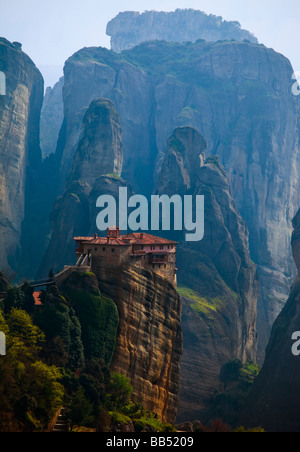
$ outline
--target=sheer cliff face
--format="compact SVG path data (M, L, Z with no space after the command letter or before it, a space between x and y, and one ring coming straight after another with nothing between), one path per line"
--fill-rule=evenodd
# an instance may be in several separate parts
M228 174L232 187L232 195L250 233L250 248L253 261L257 264L261 282L261 296L259 304L258 325L263 352L272 323L280 311L288 293L293 267L289 242L290 226L299 198L297 167L299 151L299 100L291 91L293 70L288 60L281 55L260 45L237 42L206 43L202 42L181 44L154 42L140 45L119 55L101 48L82 49L66 62L65 71L64 101L65 105L64 142L58 150L61 156L61 168L64 175L70 172L80 133L83 114L81 110L95 98L100 96L112 100L119 114L123 135L124 158L123 177L132 185L135 192L146 194L151 193L166 151L166 143L175 128L181 126L191 126L198 130L207 142L207 155L218 155Z
M98 177L105 174L112 174L121 175L123 162L122 133L120 126L120 118L111 101L103 99L98 99L90 104L86 114L83 119L83 135L79 143L75 157L71 177L74 180L83 180L92 186Z
M0 42L0 71L5 74L6 82L6 95L0 95L0 267L16 271L21 250L21 228L23 220L30 202L30 197L33 192L33 179L41 166L41 158L39 144L39 118L43 95L43 81L42 76L28 56L20 50L20 45L12 44L1 37Z
M145 74L130 64L121 65L117 71L101 60L110 59L115 60L114 54L105 49L100 49L101 58L87 56L84 62L76 58L67 61L64 68L65 76L65 81L63 93L65 110L65 115L63 127L64 139L60 144L57 151L61 158L60 170L61 174L61 187L63 187L72 167L75 153L82 128L82 121L87 107L96 98L110 99L113 103L120 116L120 124L123 134L123 143L124 159L126 159L126 168L123 167L123 176L127 181L130 174L130 182L135 181L135 186L151 186L153 174L149 174L149 168L153 167L157 152L153 138L154 129L152 117L151 86Z
M228 22L219 17L212 15L207 15L203 12L190 9L182 10L178 9L174 12L165 12L149 11L142 13L128 11L120 13L108 23L106 32L111 38L111 49L118 53L131 48L143 42L158 40L163 40L173 42L185 42L190 41L194 42L199 39L210 41L216 41L224 39L242 41L246 39L252 42L258 43L256 39L249 31L241 29L239 22Z
M242 424L249 427L260 425L269 432L300 432L300 385L299 381L300 365L299 347L300 303L300 277L299 273L300 251L300 210L293 220L294 231L292 237L292 245L294 258L298 269L298 274L293 285L287 302L274 324L269 342L263 367L255 382L254 387L241 420Z
M48 87L45 93L41 114L40 123L40 142L42 153L44 158L55 152L57 144L60 129L62 125L64 115L63 112L62 92L64 81L62 76L59 81L55 84L53 88Z
M177 259L179 291L183 300L182 329L183 327L184 349L181 370L181 385L178 421L191 420L198 418L205 419L206 414L205 401L220 385L219 375L222 366L229 361L237 358L245 362L248 358L255 361L257 348L256 325L257 304L259 288L256 267L250 259L248 235L248 230L237 209L231 193L231 187L228 177L216 158L205 159L204 153L206 146L204 139L194 128L184 127L175 130L168 142L168 149L158 180L157 194L205 195L205 232L203 240L199 242L180 242Z
M102 262L94 258L92 268L98 279L101 293L114 301L117 306L119 315L119 324L116 347L111 367L112 371L120 372L129 378L134 389L133 398L147 409L157 413L164 422L174 423L178 407L180 372L180 364L182 351L181 310L181 300L173 285L163 278L153 273L134 266L112 266L106 260ZM52 214L52 237L40 267L40 276L45 277L51 267L55 272L65 264L75 264L74 236L93 235L96 229L96 200L101 194L112 195L117 199L119 187L127 187L129 197L132 193L129 184L120 177L123 161L122 135L119 116L110 100L98 99L91 103L83 118L81 133L71 169L63 195L57 199Z
M74 264L75 257L73 237L92 235L96 232L96 200L102 194L113 195L117 198L119 186L128 187L129 197L131 192L127 183L120 178L123 160L122 135L119 117L111 101L103 99L95 99L85 111L82 128L82 132L72 167L63 195L56 200L51 215L51 223L52 227L50 243L42 259L38 273L40 277L45 277L51 268L56 271L68 264Z
M98 279L101 293L114 301L117 306L119 314L119 324L116 349L111 367L112 371L120 372L129 378L134 388L133 398L148 409L157 413L164 422L174 422L178 407L180 364L182 351L181 310L181 300L175 288L165 279L151 272L132 266L123 267L109 265L108 261L98 262L94 257L92 268ZM75 257L73 236L93 235L96 230L95 220L97 215L96 200L102 194L118 197L119 187L127 187L129 197L132 193L129 184L120 177L123 160L122 136L119 117L111 101L98 99L91 103L84 116L81 134L70 174L63 195L57 199L52 214L52 238L40 268L40 276L45 277L51 267L56 271L66 264L74 264Z
M157 191L161 194L167 194L172 195L177 193L182 195L186 194L195 187L195 184L198 177L200 168L203 164L205 159L205 152L207 145L204 139L194 128L188 127L182 127L176 129L167 142L167 151L159 175L157 185Z
M112 363L112 370L126 375L131 381L134 390L133 399L143 404L145 408L157 413L164 422L174 423L178 407L178 399L180 375L180 366L182 351L181 308L181 300L173 285L165 279L154 273L134 266L121 268L104 263L96 264L96 272L101 293L111 298L117 304L119 315L119 325L116 349Z
M38 271L38 278L46 278L51 268L55 273L61 270L66 265L75 265L76 261L76 257L74 247L74 237L83 234L87 234L90 228L89 219L89 207L88 196L91 189L89 185L80 181L76 181L70 184L62 196L55 201L50 218L52 227L50 240L47 248L42 258Z

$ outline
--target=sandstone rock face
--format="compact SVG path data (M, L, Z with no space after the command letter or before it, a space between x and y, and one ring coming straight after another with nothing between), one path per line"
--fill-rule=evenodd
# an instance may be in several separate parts
M293 220L292 246L293 256L295 263L297 268L298 274L297 278L299 278L300 272L300 210L299 210Z
M72 168L74 157L82 131L82 120L90 103L97 98L111 99L120 116L120 124L122 131L124 159L126 163L126 168L123 167L123 179L134 182L133 188L142 186L151 187L153 177L149 173L149 168L153 167L157 152L153 139L154 129L151 96L151 87L146 75L133 65L125 62L125 65L119 65L115 56L106 49L96 49L96 56L89 55L89 49L83 63L80 53L66 62L64 70L65 76L65 82L63 95L64 101L65 115L63 127L63 139L58 147L57 152L60 158L61 188L62 190ZM106 63L106 58L112 59L111 63L116 60L118 67L117 71ZM80 75L77 71L79 63ZM80 86L80 91L76 88Z
M188 43L183 44L153 42L140 45L119 55L102 48L82 49L66 62L64 97L65 116L63 133L64 139L59 150L62 174L66 175L70 172L81 131L81 124L85 106L99 96L112 100L120 116L120 122L123 132L124 163L122 177L130 183L136 193L151 194L155 185L166 150L166 142L176 127L191 126L198 130L207 142L207 155L218 155L230 178L233 198L249 230L251 258L257 265L261 283L261 292L258 311L258 327L260 339L260 354L261 360L271 327L286 300L294 268L290 248L290 225L299 203L299 182L296 168L299 163L299 98L291 92L293 70L289 61L283 56L264 46L242 42Z
M194 187L199 174L199 168L203 165L205 157L206 143L202 136L192 127L181 127L176 129L168 141L167 146L167 150L158 180L158 191L162 194L186 194Z
M131 48L143 42L158 40L164 40L172 42L185 42L190 41L194 42L199 39L203 39L207 41L216 41L224 39L242 41L246 39L252 42L257 42L256 38L247 30L243 30L238 22L228 22L219 17L212 15L208 15L200 11L189 9L182 10L178 9L173 12L165 12L149 11L142 13L128 11L120 13L108 23L106 32L111 38L111 49L118 53Z
M6 95L0 95L0 238L0 268L17 271L21 250L21 229L24 218L30 208L30 198L35 188L33 185L34 179L40 168L41 158L39 143L39 118L43 96L43 80L40 73L28 56L21 51L20 45L12 44L1 37L0 42L0 71L5 74L6 84Z
M116 200L118 209L119 188L127 188L127 204L129 198L134 195L131 186L123 179L114 175L105 175L98 178L93 185L93 187L89 195L89 202L90 224L90 229L88 235L93 236L96 230L97 232L96 218L99 212L99 208L96 207L96 202L99 196L103 195L103 194L111 196ZM106 236L107 230L102 233L98 231L98 235L102 235ZM117 224L119 224L119 211L117 211ZM125 234L126 230L121 233Z
M111 369L126 375L130 380L134 389L133 397L148 409L157 413L164 422L174 422L177 414L180 373L180 362L182 353L181 300L174 287L165 279L151 272L135 267L119 267L110 265L106 262L97 261L94 257L92 266L92 270L97 276L101 293L114 301L118 307L119 317L119 325L116 348ZM84 117L82 131L69 178L64 193L56 202L52 215L52 240L41 264L40 277L44 277L51 267L56 271L66 264L74 264L75 257L73 236L94 235L96 229L96 200L101 194L112 195L117 199L119 187L127 187L129 197L132 193L129 184L120 177L122 166L122 139L118 116L111 102L99 99L91 104Z
M83 180L92 186L95 181L100 175L107 174L112 174L121 175L123 162L122 133L120 126L120 118L111 101L102 99L97 99L91 103L83 120L83 134L78 146L73 165L71 177L74 180Z
M56 200L51 215L51 239L40 265L38 277L46 277L50 269L57 271L65 265L75 264L76 260L73 237L93 235L97 231L96 224L97 211L96 206L96 200L102 194L111 194L117 199L119 186L127 187L130 197L131 190L127 183L120 178L123 160L122 135L118 115L111 101L99 99L93 101L87 110L83 120L83 130L74 159L72 170L69 176L63 195Z
M242 416L241 423L247 426L261 426L269 432L300 432L300 427L300 385L299 381L300 363L299 355L295 355L292 351L292 346L295 345L295 352L298 353L299 347L296 342L300 335L293 339L294 333L300 331L300 283L299 272L300 250L299 242L300 222L300 210L293 220L294 231L292 237L293 252L298 269L298 275L293 285L287 302L274 324L269 342L263 367L255 382L253 390L249 398L244 415Z
M55 153L60 129L61 128L64 116L63 111L63 100L62 93L64 81L62 76L59 81L55 84L53 88L49 87L46 90L41 113L40 126L40 144L43 158Z
M168 148L158 181L157 194L204 195L205 203L205 232L203 240L199 242L186 242L182 240L179 246L177 258L179 291L183 300L182 327L183 331L184 347L181 370L181 383L178 422L199 419L206 421L206 399L216 390L220 388L220 370L225 363L237 358L244 362L249 359L255 361L257 347L256 326L257 304L259 289L256 267L250 259L248 230L237 209L232 196L230 182L226 173L216 158L205 159L206 144L203 138L194 128L182 127L175 130L168 142Z
M178 399L180 375L180 364L182 352L181 311L181 300L173 285L165 279L150 271L133 266L127 267L119 267L110 265L105 262L94 262L92 270L96 273L101 293L111 298L117 304L119 315L119 327L116 350L111 366L112 370L123 374L129 377L134 389L133 399L141 403L148 409L157 413L163 421L173 423L175 420L178 407Z
M52 228L50 241L42 259L38 271L38 278L46 278L51 268L55 273L63 269L64 265L75 265L76 259L73 237L87 234L90 228L89 219L89 207L88 196L91 189L89 185L80 181L76 181L69 185L67 189L62 196L57 199L53 207L51 214L51 222Z

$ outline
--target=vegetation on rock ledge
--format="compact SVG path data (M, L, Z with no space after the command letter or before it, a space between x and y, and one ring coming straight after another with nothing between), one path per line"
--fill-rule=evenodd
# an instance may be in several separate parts
M109 367L114 351L118 322L117 309L110 299L103 297L95 285L95 276L91 273L87 273L78 278L71 277L61 289L54 285L41 292L41 306L35 306L32 289L27 283L18 288L10 286L2 273L0 279L4 299L0 300L0 330L6 334L7 355L0 357L0 432L25 432L48 431L51 422L58 410L64 405L73 431L173 431L173 426L162 424L157 416L131 400L133 388L126 377L118 373L111 373Z

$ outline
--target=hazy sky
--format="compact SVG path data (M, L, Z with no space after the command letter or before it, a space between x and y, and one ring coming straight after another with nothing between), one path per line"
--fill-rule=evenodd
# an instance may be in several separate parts
M41 69L47 76L49 83L51 78L50 68L44 66L53 66L53 73L51 82L56 80L66 59L79 49L85 46L102 46L109 47L109 39L105 32L107 22L121 11L132 10L142 12L146 10L171 11L177 8L191 8L222 16L227 20L238 20L242 26L255 34L259 41L288 57L291 61L296 71L300 71L300 53L298 49L298 34L300 30L300 0L150 0L50 0L15 0L5 1L5 5L1 6L4 0L0 0L0 35L11 41L20 41L23 45L23 49Z

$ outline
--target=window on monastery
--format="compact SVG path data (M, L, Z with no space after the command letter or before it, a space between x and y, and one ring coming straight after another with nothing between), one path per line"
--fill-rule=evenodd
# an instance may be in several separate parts
M114 253L115 251L114 247L113 249L112 247L111 252Z
M105 252L106 250L105 246L104 248L103 246L102 251Z

